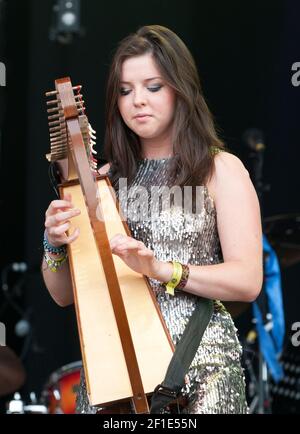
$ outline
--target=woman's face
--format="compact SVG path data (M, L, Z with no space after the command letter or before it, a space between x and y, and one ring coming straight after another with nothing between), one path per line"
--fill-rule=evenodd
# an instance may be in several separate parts
M126 59L123 63L121 71L121 79L118 102L119 111L126 125L140 137L142 143L148 140L162 140L171 139L175 108L175 93L171 87L166 83L156 65L151 54L146 54Z

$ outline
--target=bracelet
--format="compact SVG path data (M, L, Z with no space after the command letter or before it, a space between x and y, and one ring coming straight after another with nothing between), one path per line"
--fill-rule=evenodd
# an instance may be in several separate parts
M189 265L185 264L181 264L182 266L183 272L182 270L182 275L181 279L179 283L175 289L177 290L181 290L185 287L188 280L189 274L190 274L190 270Z
M57 272L60 267L62 266L64 262L66 262L68 256L66 251L63 256L59 258L55 259L51 258L48 254L49 253L45 251L44 256L45 261L47 264L49 269L53 272Z
M181 290L185 287L189 277L190 269L188 265L186 264L182 264L176 261L169 261L169 263L173 263L173 273L170 281L166 283L162 284L166 286L166 293L170 294L170 295L174 296L176 291Z
M172 263L173 263L173 273L170 281L164 284L166 287L166 293L170 294L170 295L174 296L174 290L180 282L181 280L183 268L182 270L182 265L180 262L172 261L168 261Z
M64 245L57 247L54 246L49 243L46 230L45 229L44 234L43 243L44 251L55 255L65 255L66 253L66 245Z

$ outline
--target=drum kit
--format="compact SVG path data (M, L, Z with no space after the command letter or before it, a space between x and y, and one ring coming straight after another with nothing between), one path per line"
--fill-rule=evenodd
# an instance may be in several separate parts
M80 381L80 373L82 366L82 362L78 361L66 365L53 372L44 386L39 400L38 401L34 392L30 393L30 403L24 402L21 397L20 393L16 392L13 398L6 405L6 414L75 414L76 406L76 396ZM10 376L4 380L0 376L0 396L7 394L8 390L7 385L11 385L10 391L16 383L15 378L18 377L23 369L17 357L15 355L11 360L15 365L14 370L11 370ZM2 385L6 384L6 388Z
M76 395L80 380L80 372L82 368L82 361L77 361L66 365L53 372L49 377L42 390L41 396L38 401L34 392L30 393L30 403L25 403L18 392L15 393L13 399L7 403L7 414L19 413L44 414L74 414L76 410ZM280 263L283 269L300 262L300 214L290 214L271 217L264 220L264 232L273 248L276 252ZM26 374L21 362L12 350L7 347L0 346L0 398L18 390L23 384L26 378ZM235 319L241 316L250 307L250 303L231 302L233 303L225 303L227 308Z

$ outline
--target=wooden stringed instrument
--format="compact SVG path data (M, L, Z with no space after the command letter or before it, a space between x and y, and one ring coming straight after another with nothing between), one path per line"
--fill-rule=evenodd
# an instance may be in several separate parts
M112 255L108 240L118 233L131 235L116 198L108 176L98 175L93 146L95 137L87 118L81 92L81 86L72 86L70 78L66 77L55 81L55 90L45 94L51 99L47 101L50 133L50 153L46 156L49 162L54 163L60 178L59 193L61 198L67 193L72 194L72 202L81 210L81 214L74 219L74 225L80 228L80 237L68 246L68 252L82 356L87 388L90 404L102 407L130 400L135 413L149 413L148 397L163 379L174 351L174 346L147 278L133 271L117 255Z

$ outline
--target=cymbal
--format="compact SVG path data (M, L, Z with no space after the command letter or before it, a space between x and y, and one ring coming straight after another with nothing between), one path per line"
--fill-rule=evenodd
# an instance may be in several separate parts
M6 346L0 346L0 396L6 395L16 391L24 384L26 376L25 371L20 360L11 349Z
M285 214L277 215L264 219L263 225L264 227L264 233L272 247L275 251L282 267L288 267L300 262L300 214L295 213L293 214Z

